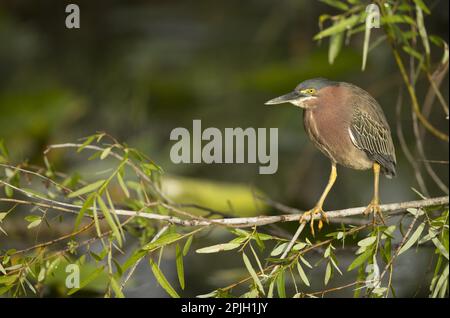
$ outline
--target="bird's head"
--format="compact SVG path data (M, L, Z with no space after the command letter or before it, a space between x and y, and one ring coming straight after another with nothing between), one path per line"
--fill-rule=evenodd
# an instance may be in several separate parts
M310 108L314 108L318 105L321 95L323 89L327 87L336 85L338 83L322 78L316 78L304 81L297 86L292 92L286 94L270 100L265 103L265 105L272 105L286 103L290 103L296 106L306 109Z

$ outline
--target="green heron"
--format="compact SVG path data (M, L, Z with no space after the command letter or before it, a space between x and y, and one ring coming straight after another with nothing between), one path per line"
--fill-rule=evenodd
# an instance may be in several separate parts
M316 214L320 214L319 229L323 226L323 221L328 221L323 209L323 204L337 177L336 165L340 164L346 167L361 170L373 169L374 175L374 191L372 200L365 210L365 214L373 213L374 219L378 215L383 220L379 204L379 177L380 171L389 178L396 175L396 160L395 151L389 127L382 109L375 99L366 91L350 83L332 81L321 78L305 80L297 86L294 91L266 102L267 105L290 103L303 109L304 125L307 134L317 148L323 152L331 161L331 171L328 183L315 207L302 215L300 222L304 222L306 217L310 217L312 234L314 234L314 219Z

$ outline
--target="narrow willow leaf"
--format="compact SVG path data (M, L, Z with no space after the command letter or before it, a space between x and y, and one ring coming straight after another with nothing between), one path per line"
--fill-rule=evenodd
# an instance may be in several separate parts
M125 183L121 174L122 173L117 173L117 178L119 185L127 198L131 197L128 189Z
M283 243L279 245L274 249L272 251L270 254L272 256L277 256L281 254L282 254L286 247L287 247L288 243Z
M42 221L42 219L37 220L33 221L32 222L28 224L27 228L30 229L36 227L40 225Z
M438 279L432 295L432 298L436 298L439 292L446 281L448 282L449 272L449 265L447 265Z
M176 264L178 277L180 285L180 286L184 291L185 285L184 270L183 255L179 245L177 243L176 248Z
M422 42L427 58L428 59L430 55L430 46L427 33L425 26L422 9L421 6L416 6L416 13L417 25Z
M97 195L97 202L106 220L112 231L114 236L118 242L119 246L122 246L122 237L118 227L113 218L111 214L111 213L101 197Z
M366 247L372 245L377 239L377 237L375 236L372 236L368 237L359 241L357 244L361 247Z
M369 21L366 21L365 26L365 32L363 46L363 56L362 67L362 71L364 71L366 66L367 58L369 51L369 47L371 31L372 27L371 23L366 23Z
M110 153L112 149L113 148L109 147L105 149L104 149L101 154L100 157L101 160L105 159Z
M302 256L299 257L303 264L304 264L311 269L314 267Z
M329 64L333 64L340 51L341 50L344 39L344 32L341 32L331 35L328 53L328 60ZM337 23L336 21L335 24Z
M302 250L305 246L306 248L306 243L302 242L295 244L292 248L292 250L297 251Z
M153 273L156 279L163 289L173 298L180 298L180 297L167 280L156 263L151 259L150 258L150 263L152 270Z
M358 267L364 263L371 255L372 251L371 249L367 249L367 250L356 258L349 266L347 270L348 271L350 271L357 267Z
M13 189L10 186L6 185L5 184L4 189L6 197L11 198L13 197L14 193Z
M8 213L6 212L1 212L0 215L0 222L2 222L5 217L6 217Z
M110 280L110 285L114 292L116 297L119 298L123 298L125 297L119 285L115 279L113 278L115 277L111 277Z
M425 223L421 223L414 232L409 239L401 248L398 253L398 255L400 255L406 251L416 242L417 242L425 227Z
M225 243L223 244L219 244L199 249L196 250L196 253L216 253L216 252L232 250L237 248L242 244L234 243Z
M119 225L121 224L119 219L117 215L110 195L108 190L105 191L107 192L105 192L108 203L110 207L110 211L111 211L115 222L116 222L117 225L122 238L123 240L125 237L125 235L121 226Z
M190 235L192 236L189 236L183 248L183 256L186 256L188 253L193 240L193 236L195 235Z
M256 285L262 294L265 295L265 292L261 282L258 276L252 266L250 261L246 255L247 254L243 253L243 257L244 263L246 267L253 279Z
M267 296L269 298L273 298L273 292L275 284L275 280L272 280L270 284L269 285Z
M91 193L83 204L76 218L75 223L75 230L77 230L84 215L87 210L93 205L95 197L95 193Z
M448 260L449 260L449 252L446 248L439 240L437 237L435 237L431 240L438 249L443 256Z
M430 14L431 13L429 9L422 0L413 0L416 5L427 14Z
M93 212L94 221L96 232L98 237L101 237L102 233L101 232L98 215L97 211L97 207L95 199L93 202L92 212Z
M324 282L325 285L327 285L331 277L332 272L332 268L330 262L328 262L325 273Z
M80 283L80 287L78 288L71 289L67 294L69 296L77 292L86 286L91 282L96 279L99 275L103 273L104 268L102 266L94 271L84 280Z
M403 50L410 55L415 58L419 61L422 61L423 58L421 53L420 53L416 50L409 46L406 45L402 47Z
M300 264L300 262L297 262L297 267L299 274L300 277L304 284L309 287L310 285L309 281L303 269Z
M168 245L176 241L181 238L181 235L177 233L167 233L156 240L145 245L144 245L142 249L147 251L154 250L163 246Z
M77 149L77 152L81 152L85 147L89 145L95 140L96 136L97 135L93 135L89 137L88 137L84 143Z
M0 284L9 285L15 283L17 278L21 275L17 274L16 275L4 276L0 276Z
M351 28L359 21L360 17L359 15L353 15L348 18L342 19L338 22L339 23L334 24L330 27L320 32L314 36L314 40L318 40L331 35L339 33Z
M286 272L282 271L277 275L276 282L277 286L277 290L279 298L286 298L285 285L285 273Z
M404 23L412 25L416 24L415 23L415 21L413 19L406 15L384 15L386 16L382 16L380 20L382 24L400 24Z
M105 181L106 180L99 180L95 182L87 185L73 192L68 195L68 198L74 198L84 194L92 192L98 189Z
M2 265L1 261L0 263L0 273L3 273L1 274L6 275L7 273Z
M249 246L250 244L250 248L258 265L259 269L262 274L264 274L264 270L262 265L254 249L250 243Z
M137 250L122 264L122 270L125 271L127 270L137 262L143 257L147 254L147 251L141 250Z

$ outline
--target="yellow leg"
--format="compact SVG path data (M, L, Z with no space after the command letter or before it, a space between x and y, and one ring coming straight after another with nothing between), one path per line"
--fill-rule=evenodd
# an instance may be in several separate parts
M305 222L309 216L310 221L310 225L312 234L314 235L314 219L316 214L320 214L322 218L320 219L318 227L320 231L323 225L323 221L328 222L327 216L323 210L323 204L327 196L335 182L337 178L337 173L336 164L332 162L331 170L328 183L321 196L314 208L304 213L300 219L300 222Z
M379 216L384 225L384 220L380 207L379 202L380 204L379 197L379 182L380 166L378 163L374 163L373 167L374 175L374 193L373 197L371 201L364 212L366 215L370 213L374 213L374 223L375 221L376 216Z

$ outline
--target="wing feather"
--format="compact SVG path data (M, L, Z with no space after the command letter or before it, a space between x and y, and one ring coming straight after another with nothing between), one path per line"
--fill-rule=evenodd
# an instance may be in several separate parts
M384 119L380 120L367 112L355 106L350 127L351 140L357 148L366 152L367 156L381 165L383 173L389 176L395 176L396 172L395 170L396 162L395 151L389 127Z

